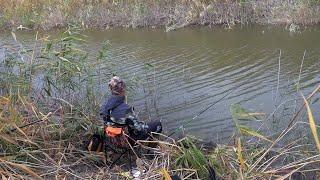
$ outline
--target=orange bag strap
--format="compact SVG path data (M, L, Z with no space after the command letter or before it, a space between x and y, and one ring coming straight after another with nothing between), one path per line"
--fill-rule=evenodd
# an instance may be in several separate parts
M111 137L114 137L118 135L122 134L123 130L122 128L117 128L109 126L108 125L105 129L106 136L107 135Z

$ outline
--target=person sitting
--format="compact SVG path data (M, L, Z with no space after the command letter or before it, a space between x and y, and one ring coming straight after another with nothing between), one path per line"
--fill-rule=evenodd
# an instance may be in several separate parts
M105 102L101 107L100 114L102 116L105 126L108 127L117 128L128 127L129 136L135 140L143 140L148 138L152 132L160 133L162 130L162 126L160 121L155 121L147 123L138 120L134 112L134 108L128 105L125 101L125 83L119 76L115 76L111 78L108 84L111 95Z

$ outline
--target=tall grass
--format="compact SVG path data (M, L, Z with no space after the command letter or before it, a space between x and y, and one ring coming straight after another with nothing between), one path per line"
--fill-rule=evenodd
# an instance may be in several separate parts
M106 92L104 84L116 72L112 72L112 64L108 59L108 42L104 43L96 54L88 54L85 50L85 36L81 35L76 27L69 27L66 31L54 38L41 37L38 33L33 44L25 46L19 42L19 38L12 34L18 46L14 48L6 47L5 59L0 62L0 164L0 173L3 178L20 178L45 179L49 178L108 179L115 177L129 177L128 173L117 167L110 169L102 163L103 154L86 152L81 142L101 126L97 113L100 103ZM235 134L232 138L234 142L227 144L221 144L206 149L196 139L188 137L178 140L163 135L156 141L148 142L142 141L138 143L149 152L145 155L137 158L137 165L142 173L141 178L150 179L159 179L174 174L187 179L206 179L214 174L223 179L261 179L278 178L283 179L298 175L310 177L317 177L316 173L320 171L319 136L318 131L319 127L313 117L308 103L320 89L319 85L302 103L299 111L294 114L288 124L276 134L270 135L264 134L250 126L255 123L262 125L268 118L265 114L249 112L239 105L232 105L230 109L234 122ZM295 130L306 124L308 125L303 136L296 137ZM307 109L308 119L301 119L303 111ZM151 149L144 143L155 143L159 145ZM149 155L153 158L142 158Z
M30 0L26 1L22 0L0 0L0 26L8 28L35 29L47 29L65 27L71 24L75 24L80 25L84 28L99 28L103 29L113 27L166 27L168 31L178 28L190 25L225 25L230 28L235 24L246 24L250 23L271 24L284 24L289 25L292 23L306 25L319 23L319 1L315 0L299 0L295 1L281 0L263 0L259 1L243 0L232 0L228 1L220 0L166 0L162 1L154 0L112 0L101 0L97 1L79 0Z
M85 170L97 168L85 164L94 161L95 157L83 151L82 144L85 135L94 131L99 124L99 120L95 118L102 98L107 91L102 87L97 89L95 85L104 82L111 77L112 72L104 54L106 50L104 46L96 56L101 64L91 63L88 59L88 53L83 48L84 37L73 28L70 28L56 38L52 39L37 37L34 45L30 48L22 45L13 51L6 49L5 59L1 60L0 75L1 86L0 113L0 158L1 174L5 177L19 178L29 176L33 178L43 178L52 177L61 178L65 176L79 176L72 167L82 165ZM15 40L20 44L17 37L13 34ZM22 128L24 124L33 124ZM107 178L110 174L104 174ZM83 174L87 177L91 174Z
M210 175L210 167L215 169L217 176L223 179L282 179L298 178L315 179L319 178L320 157L318 149L319 136L316 130L320 126L315 124L312 113L307 101L310 101L314 95L320 91L320 86L317 86L313 92L302 103L299 111L293 114L293 118L290 123L276 134L268 137L257 131L247 126L253 123L263 124L267 119L266 114L248 112L239 105L233 105L230 109L235 125L236 132L233 138L234 143L223 145L219 145L206 151L199 146L195 146L196 140L188 138L173 143L172 147L176 147L174 151L170 151L169 154L173 154L171 161L176 162L170 167L173 169L181 169L185 171L179 175L182 177L188 177L204 179L209 179ZM297 137L296 131L305 123L309 124L310 128L304 129L305 135ZM309 117L300 119L297 118L306 107ZM190 175L189 169L196 169L195 174ZM175 171L170 172L175 173Z

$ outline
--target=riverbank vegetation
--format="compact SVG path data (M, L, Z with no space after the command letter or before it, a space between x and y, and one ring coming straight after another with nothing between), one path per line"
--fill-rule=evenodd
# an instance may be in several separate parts
M130 87L134 87L133 83L135 79L120 72L116 72L108 58L108 43L103 43L95 55L89 55L85 50L85 37L78 33L73 28L69 29L56 38L41 37L38 33L32 46L24 46L16 35L12 33L13 38L18 46L4 46L5 51L0 63L0 173L2 179L19 178L45 179L49 178L104 179L115 177L126 179L132 178L128 172L119 165L110 169L103 161L103 154L85 151L83 140L88 139L101 125L98 115L98 110L105 93L105 83L114 74L118 74L128 80ZM247 122L262 124L272 117L276 111L268 116L262 113L248 112L240 106L236 104L230 107L230 112L233 118L235 131L229 142L225 144L207 145L196 140L191 137L185 137L178 140L162 135L156 140L152 142L139 142L142 147L149 150L149 155L136 158L137 168L141 171L141 179L170 179L170 175L176 175L186 179L207 179L214 174L221 179L267 179L271 177L283 179L293 177L319 177L320 158L319 129L308 104L314 101L314 95L320 92L319 84L311 94L301 98L300 107L292 115L286 126L280 128L278 133L270 136L265 135L257 129L250 128ZM145 143L155 143L158 145L152 148L144 146ZM302 128L304 133L297 137L297 131Z
M0 27L10 29L20 28L21 29L48 29L66 27L71 24L75 24L80 25L84 28L90 28L103 29L115 27L130 27L134 28L141 27L165 27L167 31L191 25L206 25L210 26L219 25L224 25L230 28L236 24L247 24L251 23L266 24L281 24L288 25L292 24L307 25L316 24L320 22L320 5L318 0L297 0L293 1L289 0L225 0L165 0L161 1L155 0L0 0Z

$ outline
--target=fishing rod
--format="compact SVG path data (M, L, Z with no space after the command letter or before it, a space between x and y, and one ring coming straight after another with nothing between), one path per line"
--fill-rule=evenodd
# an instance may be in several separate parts
M180 126L173 130L174 131L167 136L169 137L178 132L178 130L182 129L185 125L187 125L193 121L193 120L197 118L202 114L218 103L231 94L235 89L231 89L230 92L225 95L218 100L211 104L207 107L194 116L193 117L193 118L188 121L184 124Z
M27 124L25 124L21 126L19 126L15 128L8 130L7 133L14 132L19 129L20 129L33 125L38 123L43 122L51 115L56 113L60 108L58 109L53 112L54 113L50 112L41 119L33 121Z
M43 121L45 120L41 119L39 120L37 120L27 124L20 126L16 128L14 128L10 130L9 131L9 132L13 132L17 130L18 129L24 128L32 125Z

